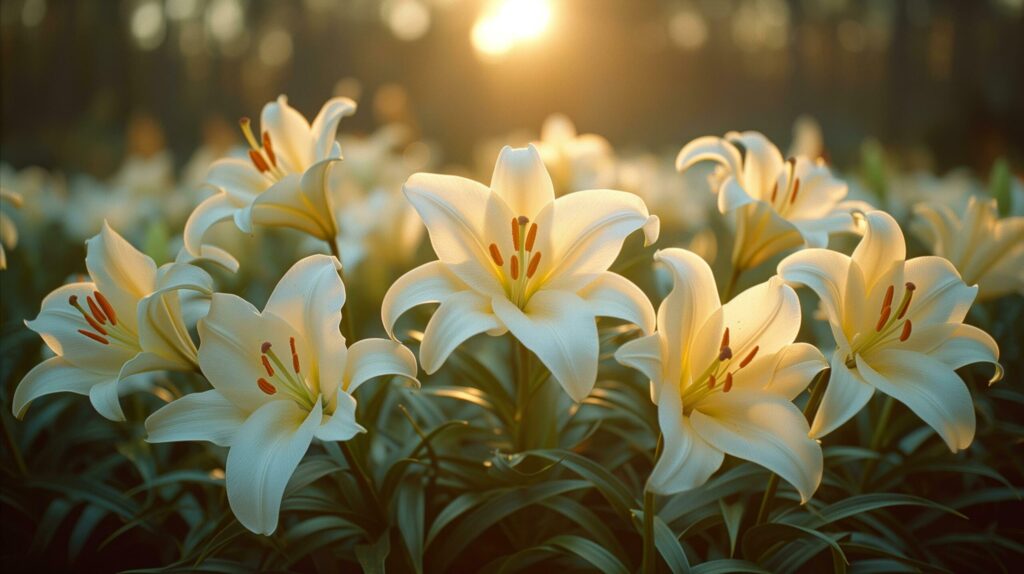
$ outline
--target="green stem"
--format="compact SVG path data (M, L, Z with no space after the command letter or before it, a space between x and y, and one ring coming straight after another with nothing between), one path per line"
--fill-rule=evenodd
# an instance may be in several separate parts
M887 395L877 422L872 435L869 445L870 451L877 451L883 446L886 427L890 418L895 401L892 397ZM877 464L877 459L869 459L865 464L863 474L861 478L861 490L867 483L869 477L874 470Z
M380 501L375 488L369 476L350 448L347 441L342 441L339 444L343 454L360 488L363 492L377 516L377 520L381 523L386 523L384 512L384 508Z
M654 533L654 508L655 496L653 492L646 490L644 492L643 512L644 524L643 541L642 572L645 574L654 574L656 570L656 563Z
M826 368L820 372L812 383L811 394L803 410L805 418L809 424L813 421L828 383L830 373L830 369ZM771 473L762 498L756 520L754 525L759 525L764 524L767 518L770 505L776 493L779 481L779 477L776 473Z
M643 496L643 536L642 569L642 574L652 574L656 572L657 562L655 551L654 524L655 512L655 494L645 488ZM655 465L660 456L663 445L663 435L659 434L654 459Z
M529 350L517 339L512 338L515 357L514 370L516 374L516 393L517 397L515 415L515 442L520 452L528 449L527 440L527 431L525 423L527 407L531 397L530 380Z
M355 341L355 333L351 316L352 312L352 306L348 304L346 297L346 303L343 309L341 320L341 330L344 337L349 344ZM332 254L340 263L341 259L340 251L335 240L329 240L327 243ZM344 285L344 269L339 270L339 275L342 279Z
M738 281L744 270L740 264L734 264L732 268L726 288L723 294L722 302L725 303L731 300L736 288Z
M20 449L14 436L9 427L7 417L3 415L0 419L0 424L2 424L4 434L11 448L11 452L20 473L25 477L29 474Z

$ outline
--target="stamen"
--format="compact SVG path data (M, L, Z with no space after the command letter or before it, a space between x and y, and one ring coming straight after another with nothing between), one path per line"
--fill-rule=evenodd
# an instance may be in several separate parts
M243 134L248 143L253 150L259 149L259 145L252 132L251 125L251 120L247 117L242 117L239 121Z
M876 325L876 332L880 332L885 325L887 323L891 313L891 307L888 306L883 308L880 316Z
M728 326L724 331L722 340L720 344L720 350L725 348L729 346L730 340L730 332Z
M708 382L708 386L709 390L713 390L715 386L716 382L716 378L713 374L709 376Z
M725 382L723 388L723 392L727 393L731 390L733 383L733 373L729 372L726 376Z
M778 190L778 183L777 180L773 187L770 200L773 204L775 201L777 196Z
M530 261L526 274L527 278L532 278L536 271L539 265L541 254L542 253L538 252L534 253Z
M720 352L718 358L719 361L725 361L731 359L733 355L730 347L725 346L720 349Z
M262 363L269 377L274 377L274 371L266 355L261 355Z
M294 371L296 374L300 373L300 367L299 358L296 349L294 336L289 338L291 351Z
M91 297L87 297L87 302L93 317L97 319L101 324L106 324L106 319L102 311L94 301Z
M887 307L891 306L894 294L894 285L889 285L886 292L883 302L882 307Z
M260 378L257 380L257 384L261 391L268 395L276 394L277 388L264 378Z
M900 342L903 342L907 340L911 334L912 328L912 323L909 319L905 321L903 327L902 332L899 339Z
M500 267L503 266L503 259L497 245L495 243L491 243L489 247L489 251L491 256L494 263Z
M513 218L511 223L513 243L514 248L517 252L520 248L520 227L519 223L518 218Z
M257 169L262 173L266 172L270 170L270 168L264 159L259 152L254 149L249 149L249 156L252 162Z
M906 291L903 303L897 316L897 319L903 319L903 318L908 310L915 290L916 290L916 285L910 281L905 284Z
M535 242L537 230L537 224L535 223L530 226L527 237L525 247L526 251L532 251Z
M753 348L743 360L739 363L739 368L742 368L746 366L753 360L757 353L759 349L759 345Z
M108 335L107 331L88 313L84 310L78 302L77 296L69 296L69 302L82 316L89 324L94 329L102 335Z
M94 294L98 303L111 324L111 325L117 326L117 316L110 302L98 291L94 291Z
M261 351L262 353L266 353L270 350L272 346L270 342L269 341L265 341L265 342L261 344Z
M790 198L790 204L792 204L796 201L800 186L800 180L796 179L794 182L793 192Z
M264 130L262 139L263 149L266 154L267 158L273 166L277 166L276 156L273 150L270 137L269 132L265 131Z
M511 276L513 280L517 280L519 275L519 261L517 255L513 255L511 261Z
M83 335L91 339L104 345L109 345L109 341L103 337L92 332L81 329L79 329L78 332Z

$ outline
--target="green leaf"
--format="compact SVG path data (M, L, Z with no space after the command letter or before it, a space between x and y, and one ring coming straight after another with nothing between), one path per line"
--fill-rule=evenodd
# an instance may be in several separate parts
M718 499L756 488L762 487L768 473L763 468L749 463L745 463L733 468L718 476L711 479L701 487L672 496L663 506L659 515L667 524L671 524L686 514L709 504L714 504Z
M688 558L677 537L659 516L655 515L654 522L655 545L659 553L674 574L689 574L691 570ZM640 510L634 510L633 514L638 523L642 523L644 519L644 513Z
M629 570L611 553L591 540L577 536L569 535L560 535L547 540L546 545L559 549L581 558L603 573L622 574L629 574Z
M769 571L752 562L738 559L720 559L705 562L694 566L692 570L692 574L728 574L739 573L762 574L771 574Z
M426 541L426 547L429 547L438 534L450 523L464 513L501 493L501 491L496 490L484 492L468 492L461 495L446 506L437 516L429 529Z
M604 523L598 515L582 504L568 497L560 496L548 500L542 503L543 506L556 512L583 528L596 542L613 553L621 560L627 560L626 555L614 534Z
M68 544L68 557L69 562L74 562L85 546L91 534L102 519L108 515L107 511L101 508L87 504L75 525L69 537Z
M486 502L463 518L447 536L437 552L439 564L434 570L445 571L466 546L492 526L518 511L556 496L591 487L591 483L580 480L558 480L519 488L507 489L501 494Z
M738 536L740 524L743 516L744 509L744 505L742 501L729 505L723 499L719 499L719 504L722 517L728 533L730 544L730 556L735 555L735 548Z
M423 572L424 532L425 494L423 486L417 476L408 476L399 486L394 507L394 517L414 570L418 574Z
M599 464L587 458L568 450L556 449L529 451L525 454L541 457L551 461L560 461L561 465L567 468L595 486L614 508L625 520L629 520L632 508L639 506L639 502L622 481Z
M870 493L850 497L825 507L813 515L809 514L790 514L781 518L780 523L785 523L815 528L833 523L863 513L894 506L921 506L963 517L959 512L941 504L917 496L893 493Z
M385 563L390 551L390 529L386 529L373 544L356 545L355 550L356 557L362 567L365 574L384 574L385 570Z
M744 534L741 545L744 557L761 564L787 543L793 540L809 537L824 543L826 547L832 549L834 558L842 562L844 567L848 562L836 540L830 536L812 529L791 524L777 523L771 523L755 526Z
M1006 159L1001 157L994 162L989 177L989 192L997 201L999 217L1006 217L1012 212L1012 175L1009 164Z

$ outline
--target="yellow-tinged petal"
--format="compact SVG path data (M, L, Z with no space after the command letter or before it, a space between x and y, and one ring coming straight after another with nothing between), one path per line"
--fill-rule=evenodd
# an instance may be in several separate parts
M15 391L12 403L12 413L19 418L23 417L31 402L40 397L61 392L69 392L82 395L88 395L93 386L114 380L114 375L102 373L96 373L76 367L60 357L53 357L41 363L28 372L19 383Z
M313 153L313 135L308 121L297 111L289 105L286 96L282 95L274 102L267 103L262 110L260 121L260 129L269 133L273 148L278 161L287 173L300 173L306 170L315 160Z
M866 289L870 290L878 279L890 270L892 266L902 262L906 259L906 248L903 234L897 222L887 213L880 211L873 211L864 215L866 224L865 234L851 256L854 263L858 265L863 275Z
M952 368L935 358L918 353L893 349L886 349L872 355L869 363L863 357L857 356L857 369L865 380L882 392L903 403L935 430L953 453L966 448L973 442L976 424L973 401L965 384Z
M215 389L202 392L192 393L175 400L156 411L146 419L147 442L156 443L194 441L208 441L220 446L230 446L236 433L244 423L248 414L226 398Z
M551 178L537 150L532 144L525 148L513 148L506 146L502 149L496 162L490 185L492 191L502 198L516 217L521 215L533 220L542 209L554 200L555 196Z
M832 432L859 412L870 399L874 392L874 387L866 382L856 370L852 370L845 366L846 354L837 350L832 356L830 378L821 402L810 429L810 437L820 438Z
M456 292L470 289L453 274L447 268L441 261L432 261L407 272L391 285L384 297L381 308L382 322L389 336L394 337L394 326L400 316L410 309L423 304L439 303Z
M87 241L86 266L97 288L109 301L116 312L119 321L123 321L131 331L136 332L136 309L139 300L155 290L156 285L157 267L153 260L136 249L104 222L101 232Z
M481 333L501 329L503 323L495 316L490 302L487 298L472 290L456 292L444 299L427 324L420 349L420 361L425 372L431 374L437 371L455 348L471 337Z
M655 493L665 495L693 489L703 485L721 465L724 459L724 453L707 442L694 429L688 417L683 416L683 409L678 389L675 385L667 385L661 401L658 405L658 419L664 442L662 452L647 482L647 488Z
M594 314L585 301L573 293L546 290L539 292L532 297L523 311L504 298L494 298L491 303L494 313L516 338L539 358L574 401L580 402L589 395L596 381L599 350L599 343Z
M303 457L323 419L321 401L317 399L312 410L306 411L292 401L270 401L252 413L236 433L227 457L226 480L228 499L232 510L239 522L253 533L271 535L277 528L280 507L286 485Z
M655 327L655 313L650 301L640 288L623 276L610 272L604 272L577 294L590 304L595 315L601 317L609 317L623 320L638 326L645 335L653 332Z

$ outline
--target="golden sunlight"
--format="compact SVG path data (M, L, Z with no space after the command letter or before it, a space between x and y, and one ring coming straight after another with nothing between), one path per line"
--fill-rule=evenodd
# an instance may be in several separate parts
M480 55L492 57L504 55L520 44L537 39L549 28L552 12L549 0L502 0L493 3L483 10L472 30L471 38L474 46Z

